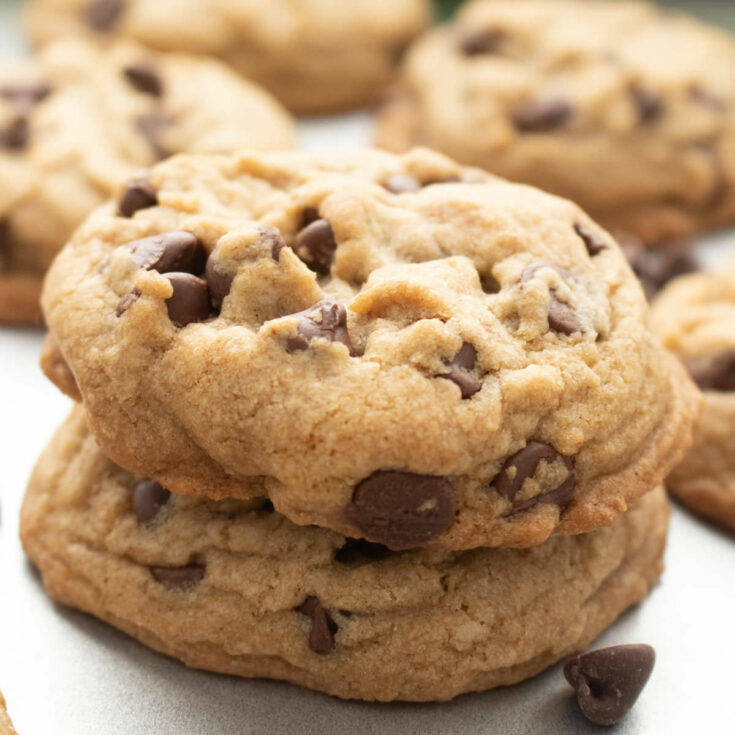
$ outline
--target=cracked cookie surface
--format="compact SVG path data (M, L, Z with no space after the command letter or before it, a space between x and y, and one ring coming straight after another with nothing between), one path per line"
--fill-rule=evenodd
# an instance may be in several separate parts
M282 679L345 698L376 700L447 700L462 693L515 683L584 648L626 608L644 598L660 573L670 511L663 489L652 490L609 528L584 535L554 538L532 549L479 549L460 553L437 549L396 553L319 528L298 528L262 501L214 501L176 496L151 481L129 474L104 458L86 427L83 409L78 406L41 458L31 479L22 512L21 533L26 551L40 569L48 593L56 600L92 613L156 649L196 667L243 676Z
M428 145L459 160L572 199L609 230L633 233L645 242L654 243L705 231L735 220L735 75L735 41L721 30L645 3L520 0L479 0L465 5L451 25L432 31L409 51L398 89L382 110L377 137L379 144L397 152L418 145Z
M78 232L51 269L44 295L45 315L60 355L44 360L51 376L69 391L69 372L74 376L102 450L122 467L152 477L176 493L215 497L269 496L278 511L300 525L315 524L400 549L429 545L460 549L487 546L532 546L555 532L578 533L609 524L641 495L659 483L687 448L698 395L675 360L666 355L648 329L646 299L615 242L573 204L454 164L446 158L420 149L402 158L371 150L322 156L295 153L177 158L156 167L149 178L159 203L126 218L117 216L117 202L99 209Z
M164 55L124 43L103 51L86 42L70 40L52 44L33 60L0 64L0 297L0 323L28 323L39 315L38 301L43 274L50 261L87 214L112 196L119 183L171 153L186 150L194 152L221 152L244 148L287 148L295 144L295 131L289 116L274 99L218 62L177 55ZM129 197L126 207L151 201L143 183Z

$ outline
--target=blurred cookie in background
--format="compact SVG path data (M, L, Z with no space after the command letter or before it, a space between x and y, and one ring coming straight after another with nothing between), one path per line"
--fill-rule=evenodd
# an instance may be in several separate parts
M433 4L428 0L302 0L221 0L215 3L203 0L34 0L27 9L27 28L34 42L40 44L61 36L81 34L105 41L115 38L129 38L160 50L206 54L221 58L242 74L257 81L270 90L295 112L307 114L323 113L356 108L373 103L394 77L397 64L407 44L430 23Z

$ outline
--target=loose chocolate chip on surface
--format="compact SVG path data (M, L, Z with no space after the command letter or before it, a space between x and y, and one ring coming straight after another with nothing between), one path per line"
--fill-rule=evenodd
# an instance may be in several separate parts
M119 318L134 305L141 296L141 292L135 289L121 298L116 308L116 316Z
M234 278L234 274L226 273L221 270L217 263L217 251L215 250L210 255L206 263L205 277L213 302L216 306L220 306L225 297L229 295Z
M361 481L354 490L352 499L346 510L347 518L370 539L386 546L393 551L401 551L418 547L438 537L453 524L455 511L455 493L451 483L444 477L423 475L400 471L378 471Z
M206 251L196 236L190 232L182 231L175 231L160 234L141 239L130 243L131 253L131 258L136 265L147 270L155 270L162 274L176 271L194 274L200 273L204 270L206 261Z
M591 257L596 255L608 248L607 244L605 242L599 235L581 223L574 224L574 229L577 234L583 241L589 254Z
M354 565L376 561L390 556L391 552L385 545L371 542L363 539L346 538L343 546L335 551L335 561L342 564L349 565Z
M7 100L17 108L26 110L36 104L41 102L51 94L52 90L51 86L43 82L31 83L26 84L6 85L0 87L0 97Z
M84 11L84 17L88 26L97 31L101 32L111 30L122 15L125 9L127 2L126 0L92 0L86 7Z
M137 127L148 143L156 158L160 160L168 157L172 152L163 145L162 138L162 132L174 122L173 118L160 110L155 110L138 117L136 121Z
M477 377L471 373L475 367L477 359L477 352L472 344L465 342L457 354L447 365L450 370L446 373L438 375L437 377L450 380L456 384L461 390L462 399L469 399L481 389L481 383Z
M319 599L314 596L309 596L301 605L297 607L296 611L310 618L312 622L309 638L309 646L312 651L323 656L330 653L335 649L335 635L338 629L337 625L322 605Z
M173 294L166 302L169 318L177 326L184 327L190 323L205 320L210 314L211 308L208 290L206 281L188 273L175 272L165 274L165 278L169 280L173 287Z
M654 123L662 117L665 107L663 99L657 94L643 87L639 84L633 84L630 89L630 93L638 112L639 123L643 125Z
M685 364L693 380L703 391L728 392L735 391L735 349L714 356L686 359Z
M347 313L345 307L341 303L325 300L319 302L309 309L293 315L299 318L299 322L296 336L289 338L287 342L287 351L292 352L306 350L313 339L324 339L332 343L337 342L347 346L351 354L353 353L351 340L347 328Z
M141 210L156 206L158 205L157 193L148 178L139 178L133 180L128 183L121 197L118 210L118 216L123 217L130 218L137 212Z
M314 271L320 275L329 275L337 245L332 227L326 220L321 218L314 221L302 229L296 237L296 251L299 257Z
M412 176L401 174L397 174L388 178L383 184L384 188L394 194L415 193L421 190L422 187L420 182Z
M123 71L124 75L133 87L139 92L157 97L163 96L163 83L159 74L152 65L144 63L128 65Z
M28 119L25 115L18 115L11 119L4 129L0 130L0 144L8 150L19 151L27 147L30 141L30 127Z
M153 521L162 507L167 504L171 496L170 492L158 483L150 479L146 479L139 482L135 487L133 491L133 508L137 518L142 523L149 523Z
M465 32L460 41L460 47L463 54L470 57L474 56L497 53L500 49L505 38L505 33L497 29L483 29Z
M199 582L204 578L206 569L202 564L193 563L185 566L177 567L153 566L150 569L152 575L156 581L167 587L183 589L191 587Z
M564 676L575 690L579 707L586 718L595 724L607 726L615 724L631 709L648 680L655 662L655 652L653 647L643 644L610 647L579 655L567 661L564 667Z
M513 120L516 128L521 132L539 133L548 132L561 128L566 124L573 114L573 109L568 101L561 99L540 99L538 100L529 100L517 105L513 112Z

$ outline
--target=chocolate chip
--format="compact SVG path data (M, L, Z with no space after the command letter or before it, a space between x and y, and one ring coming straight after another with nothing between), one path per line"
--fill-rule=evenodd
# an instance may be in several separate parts
M166 302L169 318L176 326L183 327L193 322L201 321L209 317L211 309L208 290L206 281L188 273L176 272L165 274L165 278L169 279L173 287L173 293Z
M316 221L320 219L320 215L318 209L314 207L308 207L303 210L302 215L302 229L306 227Z
M194 586L204 578L206 569L203 564L192 563L185 566L177 567L151 566L150 569L152 575L156 581L167 587L183 589Z
M559 333L569 335L583 330L572 307L558 299L553 290L550 294L549 308L547 317L550 329ZM556 272L565 280L571 279L571 272L554 265L542 262L535 262L525 268L521 276L521 284L526 283L534 277L537 271L543 268L550 268Z
M115 25L122 15L126 7L126 0L92 0L86 7L84 11L84 17L88 26L97 31L101 32L111 30Z
M391 551L384 545L368 541L364 539L346 538L343 546L335 551L335 561L342 564L349 565L354 565L368 563L382 559L391 555Z
M338 630L338 626L322 605L319 599L314 596L309 596L301 605L297 607L296 611L310 618L312 622L309 637L309 646L312 651L321 655L330 654L334 649L336 644L334 636Z
M217 262L218 253L216 249L208 257L206 264L205 278L214 304L218 307L227 295L229 295L234 278L234 274L224 272Z
M526 446L507 460L502 469L490 486L502 497L513 503L513 512L520 512L528 509L539 503L546 504L555 504L563 508L570 502L574 495L575 487L575 477L574 466L571 458L561 454L549 445L536 441L529 441ZM543 461L553 463L559 460L563 462L568 472L567 478L555 489L540 496L516 503L515 498L522 490L524 482L535 475L539 465Z
M573 109L568 101L561 99L539 99L525 101L516 106L513 112L513 121L518 131L525 132L538 133L549 132L563 127L573 115Z
M147 270L155 270L162 274L176 271L194 274L202 273L205 267L206 259L206 251L196 236L190 232L182 231L176 231L158 234L129 243L131 258L136 265Z
M580 709L586 718L595 724L607 726L615 724L630 710L650 677L655 661L655 651L651 646L643 644L617 646L601 649L576 656L568 661L564 667L565 678L574 687Z
M735 391L735 350L730 350L715 356L686 359L685 364L693 380L703 391L730 392Z
M271 241L271 256L274 261L279 262L280 258L280 252L288 246L280 231L276 227L264 226L261 231L264 237Z
M406 550L420 546L441 535L454 522L455 500L454 488L446 478L399 471L378 471L361 481L354 490L352 499L346 510L347 518L372 540L385 545L392 551Z
M638 112L639 123L643 125L652 124L661 118L665 109L664 101L659 95L643 87L639 84L635 84L630 87L630 93Z
M118 211L118 216L123 217L130 218L137 212L141 210L156 206L158 205L157 193L148 178L139 178L131 181L127 184L120 201Z
M506 37L505 33L498 29L483 29L465 32L460 41L460 47L463 54L470 57L479 55L492 54L497 53Z
M341 303L325 300L319 302L309 309L293 315L299 318L297 335L287 340L287 351L292 353L298 351L306 350L313 339L324 339L333 343L337 342L347 346L351 354L353 354L351 341L346 324L347 311Z
M168 157L172 153L163 145L162 138L163 131L173 123L173 118L160 110L155 110L138 117L136 123L138 128L147 141L156 158L160 160Z
M472 344L465 342L458 353L450 362L446 363L449 370L448 372L437 376L437 377L450 380L456 384L461 390L462 399L468 399L478 392L481 388L481 383L476 376L472 374L476 364L477 358L477 352Z
M581 223L574 224L574 229L577 234L583 241L586 247L588 254L592 257L598 254L608 248L608 246L604 240L596 233Z
M163 96L163 83L160 76L154 67L149 64L143 63L138 64L132 64L124 68L123 73L131 85L138 91L142 93L157 97Z
M138 520L142 523L149 523L153 521L162 507L167 504L171 496L170 492L158 483L150 479L146 479L139 482L135 487L133 493L133 509Z
M321 218L312 222L300 231L296 239L296 251L299 257L315 272L323 276L329 274L334 258L337 245L332 227L326 220Z
M0 145L9 150L18 151L27 147L30 141L30 127L28 119L25 115L17 115L11 119L4 129L0 130Z
M408 175L399 174L389 177L383 184L384 188L395 194L414 193L420 191L422 187L419 181L413 177Z
M8 85L0 86L0 96L10 102L13 106L22 110L26 110L36 104L40 103L50 95L52 91L51 85L41 82L34 83L30 82L25 84Z
M712 92L698 85L694 85L690 90L690 99L695 103L710 110L720 112L725 110L726 105L723 99Z
M141 295L141 292L135 289L121 298L116 308L116 316L119 318L137 302Z

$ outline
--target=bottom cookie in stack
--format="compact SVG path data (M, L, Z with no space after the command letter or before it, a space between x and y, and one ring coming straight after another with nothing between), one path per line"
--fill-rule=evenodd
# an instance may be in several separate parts
M6 704L2 693L0 693L0 735L17 735L6 709Z
M194 667L243 676L282 679L347 699L424 701L449 699L459 694L519 682L587 645L626 608L644 598L660 574L670 514L663 489L654 489L611 527L580 536L555 537L530 549L480 549L462 552L431 549L394 553L381 546L347 538L326 529L296 526L275 512L267 501L211 501L171 495L157 484L126 472L103 457L89 432L83 410L77 407L43 454L31 478L22 513L21 534L26 551L42 572L45 588L53 598L96 615L147 644Z

